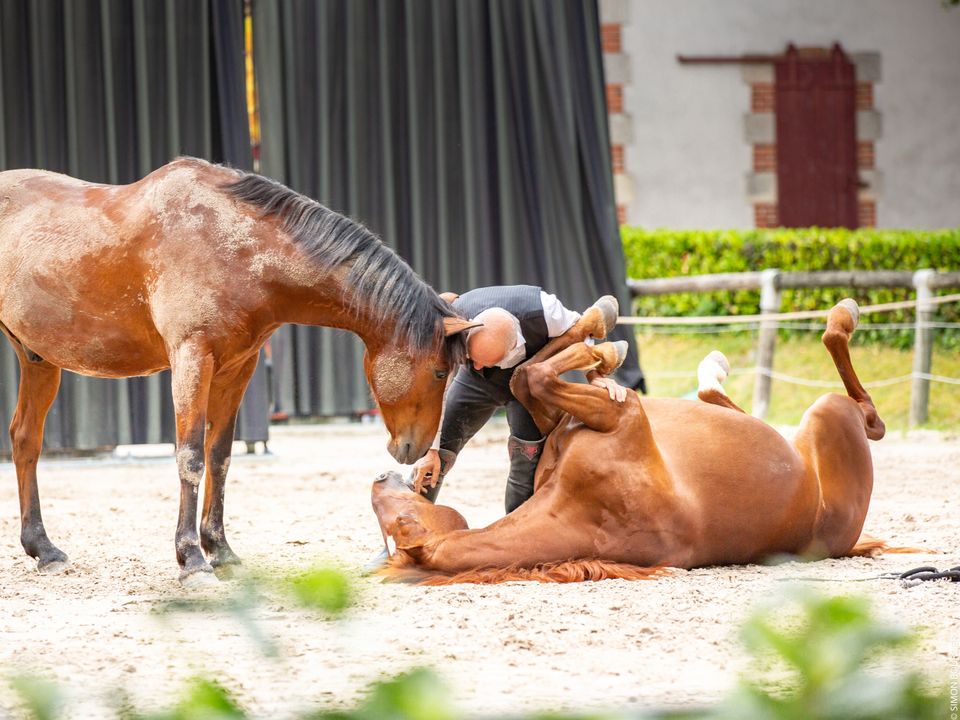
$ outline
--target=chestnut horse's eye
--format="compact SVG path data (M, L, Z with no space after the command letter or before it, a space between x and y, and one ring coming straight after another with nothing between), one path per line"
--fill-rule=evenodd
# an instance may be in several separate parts
M449 372L445 370L435 370L434 373L436 379L441 380L445 380Z

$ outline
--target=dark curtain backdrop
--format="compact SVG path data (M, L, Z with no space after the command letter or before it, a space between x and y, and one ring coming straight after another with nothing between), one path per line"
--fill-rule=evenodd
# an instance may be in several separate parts
M192 155L245 168L251 167L244 80L243 0L0 0L0 169L32 167L62 172L95 182L130 183L179 155ZM174 428L169 373L123 381L86 378L64 372L59 396L47 419L45 445L51 448L89 449L129 443L173 442ZM267 436L266 376L259 369L242 408L238 439L265 440ZM6 341L0 348L0 424L8 426L17 397L18 361ZM0 431L0 450L9 451L8 433Z
M629 308L613 191L596 0L254 0L254 47L262 128L261 171L371 227L438 290L465 291L485 284L538 283L573 309L584 309L601 294L613 293ZM272 340L280 406L300 416L360 412L372 406L359 361L363 347L357 338L335 331L295 326L283 328ZM632 352L620 380L635 387L642 379L631 335Z

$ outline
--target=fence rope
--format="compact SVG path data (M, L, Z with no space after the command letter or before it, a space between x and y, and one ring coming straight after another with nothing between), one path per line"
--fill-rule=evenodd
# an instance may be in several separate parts
M734 316L698 316L656 317L624 316L618 317L618 324L631 325L713 325L747 323L767 323L785 320L806 320L826 317L831 310L798 311L791 312ZM919 309L921 305L925 310L933 305L960 301L960 293L933 297L923 300L908 300L864 306L860 306L860 314L878 313L910 308Z
M726 326L708 326L702 327L690 326L668 327L650 326L643 331L648 334L680 335L685 334L715 334L741 332L753 332L759 329L759 323L745 323L746 327ZM895 330L916 331L916 323L878 323L860 322L857 327L858 331L869 330ZM801 323L781 322L778 328L784 330L796 330L822 332L825 328L824 323ZM960 323L942 322L923 322L923 327L927 329L960 329Z
M838 380L814 380L793 376L758 366L747 368L736 368L731 370L729 376L759 374L766 375L776 380L800 386L830 388L840 388L844 387L842 382ZM888 386L910 381L916 378L953 385L960 385L960 378L955 378L927 373L916 372L890 378L860 383L867 389ZM651 378L682 378L697 379L697 373L689 371L666 371L646 374Z

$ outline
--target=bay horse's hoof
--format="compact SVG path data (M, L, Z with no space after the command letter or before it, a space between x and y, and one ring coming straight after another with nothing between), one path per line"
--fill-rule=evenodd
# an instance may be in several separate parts
M62 560L59 559L48 561L44 563L38 562L37 570L40 574L49 575L56 575L63 574L69 570L71 566L65 555Z
M212 570L198 570L190 572L182 572L180 576L180 582L183 587L188 589L215 586L219 584L219 580Z
M216 578L220 580L229 580L234 578L238 573L242 563L239 559L238 559L227 562L213 564L213 572Z

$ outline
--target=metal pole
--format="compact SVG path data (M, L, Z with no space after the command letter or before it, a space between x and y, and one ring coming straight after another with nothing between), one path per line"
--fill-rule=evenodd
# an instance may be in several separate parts
M769 407L772 380L769 373L772 371L778 324L776 321L762 321L760 327L757 348L756 372L752 408L752 415L760 419L766 419ZM778 281L780 273L779 269L764 269L761 274L760 313L765 314L780 313L782 304L782 295Z
M920 376L929 374L932 366L932 331L930 326L936 311L935 305L928 302L933 296L931 283L936 272L930 269L920 269L914 275L914 284L917 302L915 325L915 338L913 362L913 373L909 419L909 426L916 426L924 423L928 420L929 380Z

